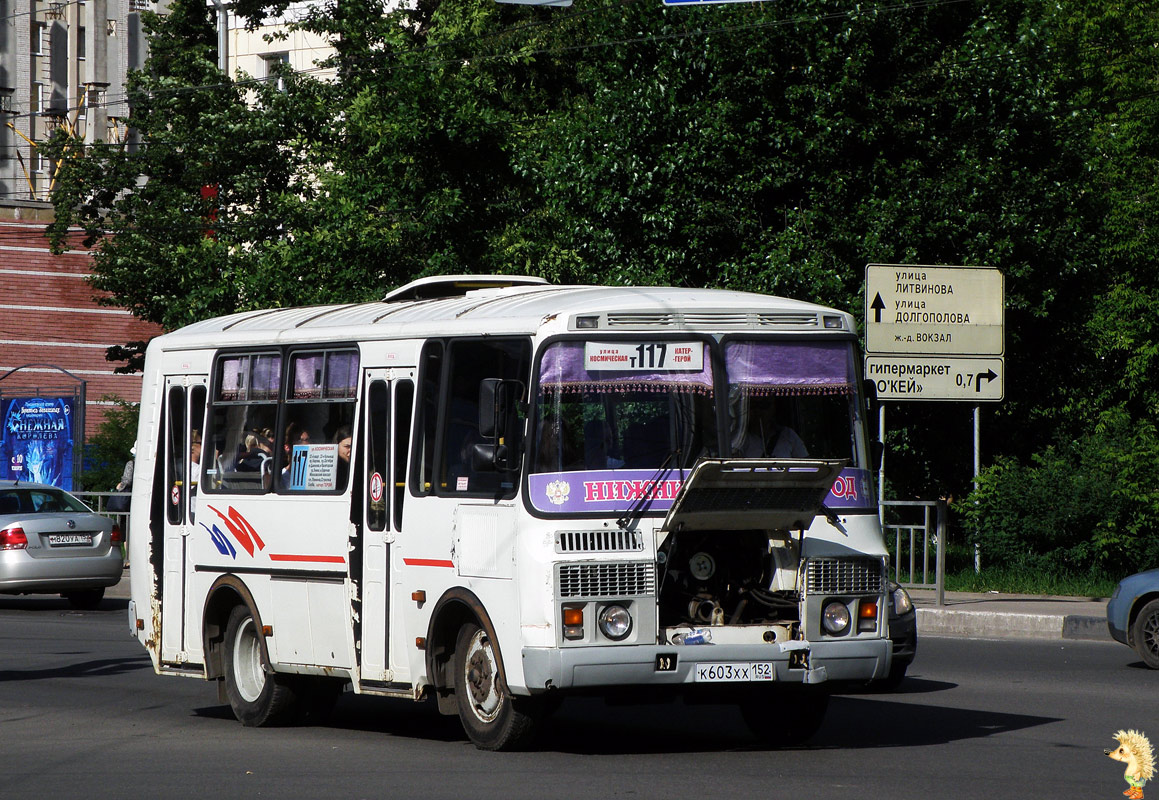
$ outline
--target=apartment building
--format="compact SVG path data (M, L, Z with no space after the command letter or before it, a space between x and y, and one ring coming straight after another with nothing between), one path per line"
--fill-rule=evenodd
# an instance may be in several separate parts
M122 141L127 134L128 108L124 87L127 70L143 63L144 52L139 13L148 0L0 0L0 129L0 200L47 200L52 186L53 165L39 153L37 144L46 140L57 126L66 126L84 141Z
M125 91L127 70L143 66L147 52L139 13L146 8L164 13L169 0L156 3L145 0L0 0L0 200L49 200L52 191L54 165L39 153L37 145L46 140L57 126L66 126L85 142L123 142L129 134L129 107ZM309 9L310 3L294 3L279 17L252 31L219 0L206 0L224 26L225 37L219 36L227 74L261 79L272 78L275 63L287 63L296 70L321 75L315 64L331 52L324 38L298 31L270 41L268 35L285 29L285 25Z

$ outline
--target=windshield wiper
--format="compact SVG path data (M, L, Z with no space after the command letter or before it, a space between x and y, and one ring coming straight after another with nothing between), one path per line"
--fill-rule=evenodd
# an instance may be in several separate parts
M680 454L681 450L675 450L670 452L657 470L645 484L646 488L632 504L624 515L616 520L617 526L624 530L634 527L639 520L648 509L659 492L659 483L667 473L674 468L669 466L675 456Z

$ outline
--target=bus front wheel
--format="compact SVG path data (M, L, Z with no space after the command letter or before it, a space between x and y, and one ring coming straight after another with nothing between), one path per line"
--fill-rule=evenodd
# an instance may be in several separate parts
M455 693L459 717L468 736L480 750L515 750L526 746L534 734L539 719L532 699L512 696L508 690L492 640L485 630L473 623L462 626L457 637L454 658Z
M297 705L297 697L289 677L266 671L262 655L260 631L247 606L236 606L231 612L226 629L224 663L226 693L235 716L246 726L256 727L278 725L292 721Z

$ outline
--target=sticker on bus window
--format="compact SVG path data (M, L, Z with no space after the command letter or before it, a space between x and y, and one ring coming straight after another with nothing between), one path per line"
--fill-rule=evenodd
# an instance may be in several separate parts
M319 491L332 490L336 488L338 453L338 444L294 444L288 470L287 486L291 490L308 490Z
M702 342L682 342L657 341L653 342L615 342L611 343L585 342L584 368L589 371L667 372L672 371L702 371L704 367L704 346Z

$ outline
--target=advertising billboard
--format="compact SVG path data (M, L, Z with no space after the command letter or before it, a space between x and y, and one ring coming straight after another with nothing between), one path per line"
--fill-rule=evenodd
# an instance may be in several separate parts
M76 409L77 397L67 396L14 397L9 396L0 397L0 479L25 481L48 484L71 491L73 487Z

